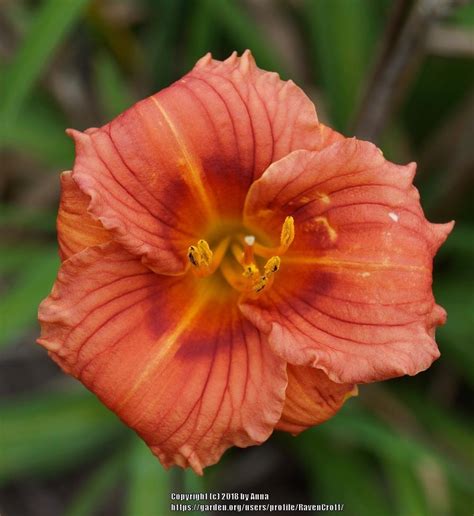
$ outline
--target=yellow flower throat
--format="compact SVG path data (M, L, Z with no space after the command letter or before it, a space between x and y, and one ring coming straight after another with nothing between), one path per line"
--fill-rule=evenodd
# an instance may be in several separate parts
M228 284L237 291L250 294L258 294L272 285L275 273L280 269L281 260L280 256L286 252L294 239L294 218L290 216L285 219L282 227L279 247L267 247L257 243L254 235L238 235L234 237L226 237L220 241L213 251L206 240L199 240L196 245L191 245L188 249L187 256L194 274L199 277L208 277L219 269ZM258 257L267 259L263 266L259 268L257 261Z

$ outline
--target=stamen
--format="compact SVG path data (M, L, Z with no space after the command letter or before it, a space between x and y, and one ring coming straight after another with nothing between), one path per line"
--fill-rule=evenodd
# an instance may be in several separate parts
M217 270L220 266L227 251L228 246L230 241L230 237L226 237L220 242L215 250L213 257L212 264L209 269L209 274L211 274Z
M201 263L201 255L199 251L196 246L190 246L188 249L188 258L191 264L195 267L199 267Z
M244 272L241 274L246 278L254 279L255 277L259 275L259 270L255 263L254 263L249 264L244 266Z
M273 251L285 252L293 240L294 236L294 223L292 217L287 217L282 227L280 245L276 248L268 248L257 244L255 236L251 235L242 235L238 237L243 244L243 248L237 243L233 243L231 247L231 254L235 257L235 262L225 259L227 250L231 241L231 237L224 238L212 252L207 240L199 240L196 245L191 245L188 249L188 258L192 267L194 274L199 277L209 276L219 268L222 274L231 287L245 295L258 296L261 291L270 287L273 283L275 273L279 271L282 259ZM268 257L262 272L256 262L254 252L258 247L260 256ZM241 266L243 271L239 272L237 264Z
M199 240L197 246L202 258L203 263L208 266L209 266L212 260L213 254L213 253L210 248L208 243L204 240Z
M222 274L231 287L240 292L248 292L248 281L242 278L242 275L237 272L234 267L224 260L221 265L220 270Z
M234 244L231 246L231 250L234 257L239 264L243 265L244 252L242 248L242 247L237 244Z
M282 226L280 241L280 245L283 250L284 247L284 253L289 247L294 239L295 233L294 224L294 220L292 216L287 216Z
M281 260L279 256L272 256L266 263L264 267L264 274L258 280L253 283L252 289L255 293L259 293L264 289L269 287L273 284L274 278L274 274L280 269Z
M257 293L261 292L267 285L268 283L268 278L265 276L261 276L258 281L254 284L253 289L254 292Z
M265 275L268 277L272 276L275 273L279 270L281 264L281 260L279 256L272 256L267 262L264 267Z
M277 247L268 247L261 245L257 243L254 247L254 251L256 255L269 258L275 255L283 255L287 251L294 239L295 235L294 220L292 216L287 216L284 221L282 227L280 238L280 245Z
M206 240L199 240L196 246L193 245L188 248L188 258L191 264L194 268L195 273L200 277L207 276L215 272L220 265L224 257L230 241L229 236L220 242L217 247L214 254Z
M245 291L252 291L261 274L258 267L255 262L254 256L254 252L253 248L255 243L255 236L251 235L244 236L244 246L243 257L240 262L244 269L242 275L245 279Z

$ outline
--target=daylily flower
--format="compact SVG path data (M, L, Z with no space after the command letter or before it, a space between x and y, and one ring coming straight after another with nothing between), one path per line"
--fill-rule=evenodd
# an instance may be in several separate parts
M445 321L445 311L435 304L431 289L433 256L453 226L430 224L424 216L412 181L416 165L399 166L388 162L373 144L344 137L318 122L314 105L294 83L281 81L277 74L258 69L249 51L221 62L205 55L190 73L166 89L134 105L103 128L68 132L75 140L77 155L73 171L63 173L58 229L62 265L52 292L39 308L42 333L39 341L63 370L77 378L144 439L165 467L175 464L202 472L203 467L217 462L227 447L260 444L277 428L295 434L333 416L360 384L423 371L440 355L434 340L435 327Z

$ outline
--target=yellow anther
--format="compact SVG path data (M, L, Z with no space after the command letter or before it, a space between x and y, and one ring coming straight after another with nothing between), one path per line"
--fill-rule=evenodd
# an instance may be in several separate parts
M261 292L267 285L268 283L268 277L264 276L262 276L254 283L253 287L253 291L257 293Z
M257 279L252 286L252 290L256 293L260 292L267 287L270 287L273 283L273 275L278 271L280 267L281 261L279 256L272 256L266 263L264 267L264 274Z
M230 240L229 236L220 241L215 248L214 253L211 249L206 240L199 240L197 244L189 247L187 255L190 262L194 268L194 273L199 277L204 277L213 274L221 264L227 250Z
M255 254L260 257L271 258L276 255L284 255L292 243L294 239L295 235L295 231L294 218L291 216L287 216L284 221L282 226L280 238L280 245L273 247L268 247L257 243L253 246Z
M272 256L266 263L264 267L265 276L268 277L272 276L275 273L279 270L281 262L281 260L279 256Z
M198 267L201 265L202 261L201 254L197 247L195 246L190 246L188 249L188 253L187 255L190 262L194 267Z
M244 271L242 274L245 278L249 278L253 279L254 278L259 274L259 270L255 263L249 263L251 264L244 265Z
M208 266L211 264L213 253L210 248L208 243L204 240L199 240L197 246L199 252L203 263Z
M232 237L226 237L211 248L206 240L199 240L196 244L189 246L187 255L193 274L199 278L208 277L219 269L222 275L232 287L245 296L257 297L262 290L268 290L273 284L275 277L275 273L279 271L281 263L280 250L285 251L292 241L294 236L294 225L292 217L287 217L282 227L281 245L275 248L259 246L254 235L237 235L238 242L232 242ZM253 253L256 247L263 249L263 253ZM260 257L268 258L262 268ZM235 261L229 260L233 256Z
M190 262L193 266L199 269L205 268L210 266L213 257L213 253L210 248L208 244L205 240L199 240L197 245L193 245L188 248L188 253L187 255Z
M292 216L287 216L283 224L281 232L280 243L281 247L286 250L291 244L294 238L295 234L294 224L294 220Z

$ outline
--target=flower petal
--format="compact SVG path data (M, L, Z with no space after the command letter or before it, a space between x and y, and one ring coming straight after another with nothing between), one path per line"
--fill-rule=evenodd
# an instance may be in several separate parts
M240 58L234 54L224 62L212 60L209 55L200 60L191 72L168 88L136 104L106 126L81 133L70 131L76 142L77 157L74 168L74 177L81 189L91 197L90 211L113 233L115 238L132 253L146 256L145 260L156 272L173 274L181 272L186 265L186 248L198 238L203 238L209 227L219 219L240 219L247 189L272 162L297 149L319 149L337 134L318 124L314 105L294 83L281 81L277 74L258 69L249 51Z
M257 330L240 315L232 292L228 298L218 297L214 278L198 280L191 275L173 277L156 275L116 244L108 244L85 250L64 262L52 293L40 306L39 315L43 333L38 342L48 349L51 356L65 371L78 378L126 423L142 437L166 467L176 464L185 467L190 466L199 474L204 466L215 463L226 449L234 444L243 447L262 442L268 438L281 415L286 385L286 364L273 353Z
M306 429L330 419L337 413L348 398L357 394L357 386L332 382L323 371L314 368L287 364L288 384L285 403L281 419L275 429L286 431L295 435Z
M79 189L72 178L71 171L66 171L61 174L61 197L57 221L57 226L60 258L63 262L72 255L81 251L87 247L98 245L106 242L110 240L111 236L98 220L93 219L87 211L87 209L90 199L83 193Z
M173 121L200 161L220 214L227 217L241 217L245 196L253 181L262 175L269 165L297 149L318 149L330 136L331 130L320 128L314 105L301 89L291 81L281 81L277 73L264 71L257 67L249 50L246 50L240 59L235 52L225 61L212 60L210 53L202 58L190 73L171 87L155 96ZM195 123L189 123L190 117Z
M290 363L315 366L324 370L331 380L343 383L364 383L407 374L413 375L427 368L440 355L434 340L434 328L445 321L445 311L435 304L431 289L433 255L452 229L452 224L430 224L423 215L417 190L412 185L414 165L398 166L386 161L379 150L369 143L347 138L319 152L297 151L269 168L252 187L247 198L245 215L247 223L264 229L277 240L282 221L289 215L294 216L296 237L288 254L283 257L280 271L271 290L256 300L247 300L241 308L251 321L268 334L273 349Z

